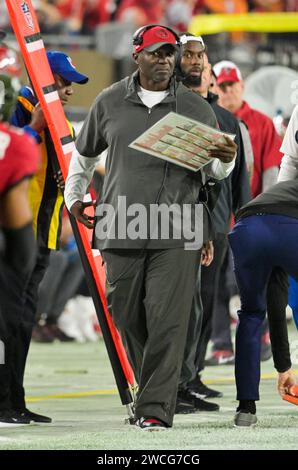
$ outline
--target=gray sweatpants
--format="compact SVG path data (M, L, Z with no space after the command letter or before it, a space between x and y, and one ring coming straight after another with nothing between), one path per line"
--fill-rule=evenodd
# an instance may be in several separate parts
M154 417L162 420L170 426L172 425L175 408L178 384L185 345L186 336L200 258L200 251L187 251L181 248L154 250L105 250L101 253L106 263L107 279L107 288L106 293L109 310L120 333L130 362L139 386L136 403L136 417Z

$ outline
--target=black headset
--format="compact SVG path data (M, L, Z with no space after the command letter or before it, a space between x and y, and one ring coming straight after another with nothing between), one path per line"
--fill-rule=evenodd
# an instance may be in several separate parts
M133 44L134 46L138 46L142 44L143 42L143 36L146 31L151 29L155 27L160 27L165 29L172 33L175 37L178 47L180 44L180 40L179 36L174 30L169 27L163 25L157 24L149 24L137 29L133 35Z

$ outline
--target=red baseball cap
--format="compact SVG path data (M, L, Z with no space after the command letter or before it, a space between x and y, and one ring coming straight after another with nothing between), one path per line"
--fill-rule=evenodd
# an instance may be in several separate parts
M169 44L173 46L174 48L178 48L178 44L177 39L171 31L165 27L159 26L155 26L151 28L144 31L139 34L142 39L142 43L138 45L136 43L134 46L134 52L138 53L144 49L149 52L153 52L163 46ZM134 36L138 36L136 32Z
M240 71L236 64L230 61L221 61L214 65L213 69L215 74L217 78L217 85L220 85L225 82L238 82L242 81L242 76Z

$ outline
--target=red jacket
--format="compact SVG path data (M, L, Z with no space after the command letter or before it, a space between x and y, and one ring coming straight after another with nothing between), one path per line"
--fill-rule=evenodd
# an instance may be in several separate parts
M239 118L247 125L253 149L254 157L254 167L251 185L252 196L255 197L262 192L262 176L265 171L275 166L279 167L281 162L282 156L279 150L282 142L275 129L272 121L269 117L258 111L252 108L244 101L240 109L234 114Z
M38 168L40 154L39 153L39 148L34 139L27 135L23 130L17 129L4 123L0 123L0 195L4 193L24 179L29 177L36 173Z

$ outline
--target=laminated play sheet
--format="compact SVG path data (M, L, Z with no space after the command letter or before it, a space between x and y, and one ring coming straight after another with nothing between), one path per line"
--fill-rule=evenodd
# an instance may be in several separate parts
M228 134L192 119L173 112L170 112L163 118L132 142L129 147L149 154L178 165L193 171L197 171L212 160L209 154L209 150L216 148L216 143L226 143L224 136L228 136L234 141L235 134Z

